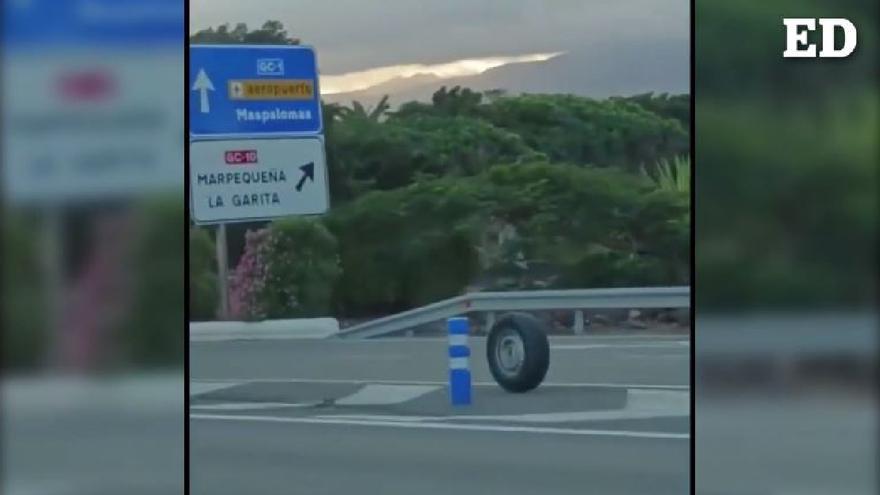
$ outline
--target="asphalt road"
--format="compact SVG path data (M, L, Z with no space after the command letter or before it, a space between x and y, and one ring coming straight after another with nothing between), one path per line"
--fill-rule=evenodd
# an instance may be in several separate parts
M195 380L214 379L280 379L293 378L326 380L331 379L431 381L445 380L448 367L446 338L401 338L364 340L267 340L212 342L192 342L190 346L191 379ZM597 383L675 385L689 385L689 343L681 336L654 336L650 337L556 337L551 340L551 362L546 381L564 383ZM472 354L471 369L475 381L492 381L485 359L485 338L470 338Z
M483 339L473 339L474 404L465 408L451 408L444 383L447 373L446 340L418 338L362 341L306 340L211 342L191 343L191 489L195 494L338 494L361 493L404 494L533 493L676 494L689 491L690 434L689 409L689 344L684 336L615 338L581 337L551 339L551 368L543 386L527 394L508 394L492 382L485 363Z
M7 495L145 495L183 493L185 462L184 430L186 418L181 414L185 407L183 369L160 372L95 377L44 375L6 377L0 382L2 442L0 493Z
M462 431L402 430L368 427L319 427L314 425L205 421L193 423L191 478L192 493L329 494L372 493L391 495L521 493L525 494L578 493L688 493L686 470L689 446L687 442L593 437L581 437Z

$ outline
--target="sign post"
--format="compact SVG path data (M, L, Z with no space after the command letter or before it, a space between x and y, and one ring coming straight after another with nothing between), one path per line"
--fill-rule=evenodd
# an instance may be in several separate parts
M226 232L226 225L223 223L219 223L215 235L216 252L218 264L218 284L220 307L220 315L221 319L226 319L229 315L228 272L228 248Z
M226 223L268 220L285 216L323 214L329 207L329 192L315 50L308 46L226 45L192 45L190 49L189 81L191 217L198 225L217 225L216 235L221 318L229 317Z

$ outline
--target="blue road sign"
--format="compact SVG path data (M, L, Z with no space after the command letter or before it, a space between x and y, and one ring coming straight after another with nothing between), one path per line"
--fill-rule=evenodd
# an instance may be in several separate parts
M313 135L322 133L322 126L316 57L313 48L303 46L208 45L191 45L190 50L189 78L190 102L190 134L193 139Z
M162 45L177 47L185 41L185 0L10 0L0 3L2 26L0 30L3 45L13 47L17 50L56 50L74 45L95 48L121 47L125 48Z

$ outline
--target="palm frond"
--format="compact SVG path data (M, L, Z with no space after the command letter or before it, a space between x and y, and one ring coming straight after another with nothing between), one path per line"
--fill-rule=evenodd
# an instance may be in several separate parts
M652 172L643 166L641 170L642 175L654 182L658 188L671 191L686 192L690 192L691 172L691 165L689 157L679 156L670 160L665 158L658 161Z

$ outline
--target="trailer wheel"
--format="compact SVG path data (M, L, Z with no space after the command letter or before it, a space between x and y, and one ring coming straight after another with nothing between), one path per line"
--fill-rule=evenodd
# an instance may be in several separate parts
M521 393L529 391L540 385L547 373L549 366L549 346L547 334L542 323L532 315L521 313L511 313L500 318L490 331L487 343L487 357L492 376L501 387L510 392Z

